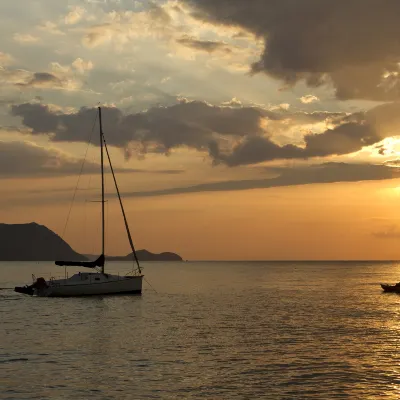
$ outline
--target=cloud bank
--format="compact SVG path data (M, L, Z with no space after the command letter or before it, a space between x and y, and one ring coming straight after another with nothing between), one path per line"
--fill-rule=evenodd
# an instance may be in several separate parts
M265 47L261 59L252 66L253 72L263 72L282 81L288 85L293 85L300 81L305 81L310 87L317 87L327 83L332 84L339 99L360 99L392 101L399 98L400 90L399 80L400 44L400 25L397 18L400 13L400 2L396 0L355 0L347 1L325 0L251 0L181 0L191 7L196 18L212 23L238 27L265 39Z
M253 180L237 180L211 183L192 186L160 190L126 193L125 196L142 197L147 197L207 192L233 191L244 190L295 186L313 184L323 184L343 182L375 181L398 178L400 177L400 171L396 168L392 168L382 165L360 164L332 163L321 164L297 168L279 168L269 171L274 172L279 176L274 178Z
M81 160L73 158L55 149L48 149L27 141L23 142L19 141L7 142L0 141L0 177L4 178L19 177L38 177L68 175L73 175L78 173L81 165ZM88 163L87 168L88 172L98 171L98 166Z
M396 135L400 124L400 103L390 103L379 106L368 111L350 114L319 112L314 113L294 112L287 110L268 110L256 107L232 106L215 106L199 101L183 101L170 107L153 107L143 112L127 114L115 107L103 107L104 130L109 144L123 149L128 152L149 153L167 153L176 148L185 147L208 153L215 164L221 163L229 166L250 165L273 160L304 159L350 154L377 143L387 137ZM32 135L45 134L53 141L76 142L87 141L88 135L93 125L97 110L90 108L83 108L73 113L67 113L39 103L24 103L12 106L11 112L15 116L21 117L22 124L29 129ZM301 143L291 144L282 144L277 142L275 136L276 130L290 128L299 129L304 124L322 122L326 128L321 132L310 132L303 135Z
M86 160L83 169L82 168L83 159L76 158L69 155L54 148L48 148L40 146L28 141L16 141L10 142L0 141L0 178L46 177L65 176L78 175L82 169L82 174L96 174L100 173L100 165ZM147 169L113 168L116 173L135 173L158 174L174 175L184 173L184 170L176 169L165 170L155 169L151 170ZM106 164L105 171L110 173L110 169Z

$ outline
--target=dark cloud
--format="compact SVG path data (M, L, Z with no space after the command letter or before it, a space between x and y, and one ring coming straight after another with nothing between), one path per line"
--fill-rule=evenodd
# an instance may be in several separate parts
M381 140L381 136L368 124L361 124L350 122L337 126L336 128L327 130L321 134L314 134L305 136L305 145L304 152L306 157L335 155L348 154L360 150L363 146L367 146L375 143Z
M0 67L0 86L4 87L11 86L28 89L33 88L43 89L66 90L77 90L82 86L82 82L64 72L55 74L56 73L42 72L33 72L20 69Z
M167 25L171 22L171 18L169 14L164 10L165 9L156 3L156 2L151 1L147 3L149 15L152 20L156 20L163 23Z
M390 167L396 168L400 167L400 159L395 159L387 161L383 164Z
M256 189L262 189L313 184L324 184L342 182L377 181L382 180L400 178L400 172L397 168L393 168L382 165L360 164L330 163L308 166L306 167L269 169L270 172L279 176L268 179L248 180L217 182L206 184L202 184L193 186L142 192L125 193L124 196L146 197L204 192L232 191Z
M389 136L397 134L397 130L400 125L400 103L390 103L375 108L365 113L357 113L339 118L333 117L332 121L336 123L335 127L319 134L309 134L304 136L304 146L295 146L290 144L282 146L276 144L271 138L264 136L247 136L232 148L227 151L221 151L220 147L216 141L211 142L209 146L209 153L215 163L223 163L229 166L234 166L252 164L280 159L306 159L316 157L324 157L332 155L342 155L354 153L366 146L372 145Z
M27 142L15 142L0 142L0 178L23 177L40 177L77 175L80 171L82 166L82 160L69 157L65 154L53 149L49 149ZM169 174L176 174L183 173L183 170L156 170L134 169L124 169L116 168L114 172L123 173L127 173L131 172L136 173ZM100 165L86 161L83 171L84 174L100 173ZM106 166L106 173L111 171Z
M222 51L226 53L231 53L231 50L225 43L216 41L208 41L198 40L194 38L185 35L179 39L175 40L180 44L195 50L204 51L210 53L217 51Z
M103 113L104 129L109 143L118 147L125 147L132 142L142 143L145 152L149 144L156 144L158 151L167 152L171 149L182 146L186 146L198 149L205 149L214 135L240 136L259 134L263 133L260 124L261 119L267 113L262 110L250 107L244 108L216 107L203 102L184 102L168 107L155 107L141 113L131 114L124 114L117 108L103 107ZM21 117L24 125L32 130L32 134L49 134L53 141L86 141L91 130L97 113L97 109L82 108L78 112L68 114L52 110L46 105L35 103L26 103L12 106L12 114Z
M223 163L229 166L236 166L250 164L256 164L261 162L274 160L277 159L283 159L306 158L302 148L292 145L288 145L280 146L276 144L270 139L266 137L254 136L252 137L246 137L240 144L236 145L230 153L222 153L217 142L210 142L209 147L209 153L215 164Z
M207 151L215 163L223 163L230 166L251 164L280 159L301 159L348 154L361 150L365 146L372 145L391 135L395 135L400 124L400 103L391 103L379 106L365 113L358 112L350 115L324 112L309 113L291 112L287 110L272 111L254 107L220 107L197 101L180 103L167 107L154 107L142 113L125 114L118 108L103 107L104 130L109 144L124 149L127 158L133 151L143 154L148 152L167 153L172 149L184 146L202 151ZM87 141L96 117L97 109L83 108L73 114L54 110L43 104L37 103L26 103L12 106L12 114L22 118L22 123L34 134L47 134L54 141L63 141L74 142ZM303 144L287 144L283 145L276 143L276 135L282 130L323 121L328 122L332 127L319 134L305 134Z
M49 73L43 72L37 72L39 73L34 73L32 79L25 85L30 86L34 86L42 84L46 84L50 83L56 85L60 85L61 87L61 80L54 75Z
M16 85L21 87L44 88L61 89L65 88L68 84L68 82L59 78L51 73L43 72L36 72L38 73L33 73L32 77L29 78L26 82L16 83Z
M71 175L79 173L81 162L80 160L69 158L64 154L52 149L47 149L28 142L13 142L0 142L0 178L19 177L26 177L33 176L38 177L43 176L66 175ZM87 171L98 171L98 167L93 164L87 164Z
M400 42L400 25L397 20L400 13L400 2L396 0L351 0L347 1L325 0L217 0L182 0L194 8L193 15L200 19L218 24L232 25L237 26L265 39L265 48L260 60L253 65L253 72L264 72L291 85L303 80L310 86L318 86L325 83L333 83L338 99L351 99L392 100L399 98L400 90L399 80Z

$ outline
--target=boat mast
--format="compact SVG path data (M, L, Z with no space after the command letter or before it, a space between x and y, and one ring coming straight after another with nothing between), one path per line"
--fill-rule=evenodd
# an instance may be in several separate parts
M135 248L130 231L125 212L123 205L121 196L119 190L111 161L110 155L108 149L106 140L103 134L104 145L109 163L112 175L117 193L122 213L128 238L134 258L136 262L138 269L138 270L141 275L141 269Z
M105 253L105 209L104 202L105 204L104 195L104 164L103 143L103 139L102 120L101 107L98 107L99 113L100 136L100 140L101 160L101 178L102 194L102 198L101 202L102 204L102 254L104 257ZM104 273L104 262L101 268L101 272Z

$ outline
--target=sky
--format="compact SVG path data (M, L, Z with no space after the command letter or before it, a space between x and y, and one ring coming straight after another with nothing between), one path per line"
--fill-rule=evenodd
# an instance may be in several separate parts
M58 233L78 252L91 255L100 252L100 193L97 106L102 106L105 134L136 247L154 252L173 251L190 260L305 260L400 259L400 221L400 48L399 1L351 0L340 2L333 0L79 0L60 1L46 0L1 0L0 7L0 176L1 182L0 221L4 223L26 223L34 221ZM108 167L106 177L106 253L112 255L128 254L129 246Z

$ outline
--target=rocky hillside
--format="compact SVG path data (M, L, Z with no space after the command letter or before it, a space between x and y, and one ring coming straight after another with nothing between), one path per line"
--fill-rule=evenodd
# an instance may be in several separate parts
M77 253L59 236L44 226L34 223L26 224L0 224L0 261L54 261L60 259L74 261L86 261L86 257Z
M34 223L26 224L0 224L0 261L54 261L58 260L71 261L84 261L97 259L98 254L91 256L78 254L59 236L45 226ZM157 254L152 253L146 250L140 250L136 252L140 261L182 261L182 258L177 254L168 252ZM134 258L130 255L118 257L105 257L110 261L130 261Z

